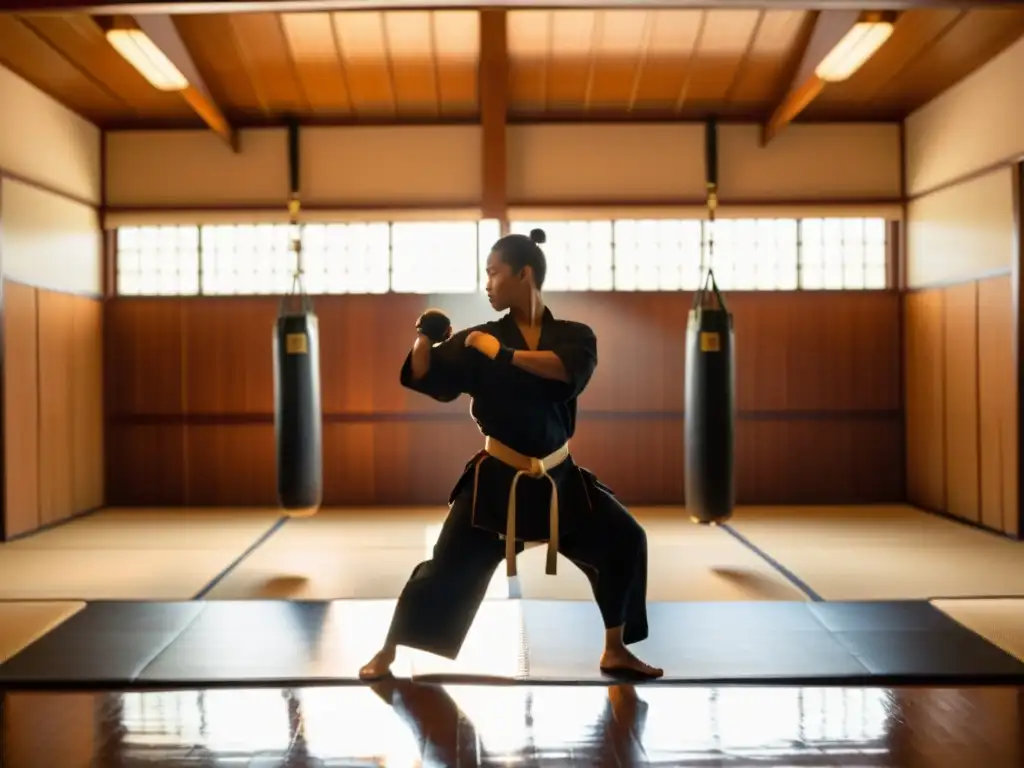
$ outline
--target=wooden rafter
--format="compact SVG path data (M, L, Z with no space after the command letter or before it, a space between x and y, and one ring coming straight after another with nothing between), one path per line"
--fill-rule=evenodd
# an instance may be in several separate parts
M184 76L188 83L185 89L181 91L181 96L208 127L220 136L234 151L238 151L239 147L237 130L232 126L212 96L201 75L171 16L164 14L142 15L126 21L135 24ZM107 26L110 20L103 20L100 26Z
M815 74L815 70L821 62L853 27L860 17L860 12L855 10L847 11L820 11L813 22L813 27L785 94L763 127L762 143L766 144L783 130L824 90L825 82Z

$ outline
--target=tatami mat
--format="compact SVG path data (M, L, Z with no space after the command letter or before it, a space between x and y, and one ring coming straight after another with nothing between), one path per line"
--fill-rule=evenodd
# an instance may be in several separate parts
M242 541L247 546L261 536L283 514L277 510L268 508L187 508L155 509L111 508L73 520L65 524L3 545L0 550L48 550L52 549L99 550L220 550L234 548Z
M1024 660L1024 599L961 599L957 600L936 600L931 602L933 606L964 626L983 637L996 646L1019 659Z
M48 601L46 602L0 602L0 664L8 660L23 649L61 624L86 606L85 602L69 602Z
M447 509L443 507L417 510L325 510L312 518L289 520L276 534L261 545L207 595L207 599L396 599L416 564L430 556ZM804 600L806 596L748 548L724 531L692 525L678 508L641 508L632 510L647 530L649 545L648 597L652 600ZM557 576L545 575L545 546L538 546L520 554L518 589L522 598L569 600L592 600L591 586L582 572L566 559L560 556ZM511 589L502 564L493 577L487 598L508 598Z
M262 509L203 510L195 509L165 510L139 510L117 509L97 513L35 535L0 546L0 599L141 599L176 600L192 598L272 528L280 516L275 510Z
M415 566L429 557L440 532L447 508L439 507L419 509L324 509L316 517L292 519L248 557L205 597L212 600L266 599L322 600L329 599L396 599ZM509 597L508 580L500 568L492 580L488 598L505 598Z
M1024 595L1024 545L906 506L863 506L851 507L739 508L729 526L785 567L825 600L894 600L1003 595Z
M807 599L805 595L763 559L724 530L691 524L681 508L633 508L632 512L645 528L648 539L648 599L654 601L734 601L771 600L798 601ZM518 569L523 598L550 600L591 600L592 592L586 576L567 559L560 557L556 576L545 575L546 547L540 546L526 551L520 556Z
M0 547L0 599L134 599L177 600L193 598L252 547L259 544L203 597L210 599L396 599L415 565L429 556L442 526L446 507L410 509L326 509L313 518L289 520L263 541L280 517L275 509L107 510ZM740 508L730 525L737 533L827 600L877 600L1024 595L1024 560L1020 544L903 506L871 507ZM633 508L648 533L648 598L653 601L803 601L807 596L761 556L725 530L692 525L681 508ZM592 600L590 586L584 574L562 557L556 577L544 574L545 548L540 545L519 556L519 579L511 585L499 565L487 596L494 599Z

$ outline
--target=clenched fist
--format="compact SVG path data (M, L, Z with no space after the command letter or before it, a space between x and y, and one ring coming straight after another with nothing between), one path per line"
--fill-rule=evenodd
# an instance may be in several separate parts
M433 343L441 343L451 336L452 330L449 318L440 309L428 309L417 319L416 326L417 332L423 334Z
M479 331L473 331L466 336L465 343L466 347L473 347L492 360L496 358L501 348L501 344L497 338L492 335Z

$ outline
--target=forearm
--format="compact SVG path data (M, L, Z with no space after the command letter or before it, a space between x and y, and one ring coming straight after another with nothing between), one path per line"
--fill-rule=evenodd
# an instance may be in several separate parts
M519 368L539 377L562 382L569 382L569 377L564 365L561 360L553 351L533 351L515 350L512 357L512 364Z
M432 343L425 335L418 335L412 348L411 355L411 362L412 376L414 380L420 380L429 372L431 359L431 351Z

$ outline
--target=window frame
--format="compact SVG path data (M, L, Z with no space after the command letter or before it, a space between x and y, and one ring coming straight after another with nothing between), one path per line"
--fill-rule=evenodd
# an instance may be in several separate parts
M501 224L492 218L477 221L455 220L450 222L338 221L309 222L296 225L303 242L310 227L357 226L387 226L387 287L354 290L338 289L307 291L312 295L379 295L387 293L467 293L482 292L486 284L485 263L491 244L500 236ZM898 288L899 272L896 256L903 224L880 217L761 217L742 219L719 219L760 225L764 220L794 222L796 230L796 287L758 285L733 287L727 279L721 287L729 291L837 291L890 290ZM394 233L396 225L401 227L417 224L465 224L476 229L476 279L474 288L469 288L469 280L463 287L438 290L438 285L428 286L421 290L396 290ZM552 242L560 228L586 226L590 231L606 225L609 256L601 258L599 270L602 274L597 288L589 277L572 285L572 276L558 282L549 280L548 291L586 292L691 292L691 280L681 274L691 268L683 257L677 268L680 276L672 286L662 274L656 278L657 286L653 288L649 274L646 279L623 280L620 270L628 263L631 269L640 269L641 259L618 259L618 234L626 225L641 226L649 224L699 224L699 275L705 275L707 267L709 223L707 219L616 218L597 221L575 219L509 222L509 231L526 233L533 227L543 227L549 235L546 249L550 255L559 252ZM844 276L836 285L807 285L806 278L810 265L807 258L806 235L809 223L842 222L841 227L849 227L851 221L858 221L863 231L871 221L878 239L872 241L884 254L883 261L873 263L874 282L851 286ZM147 227L124 227L110 231L111 262L110 267L112 295L119 297L155 298L172 296L176 297L279 296L276 292L209 291L205 285L208 270L203 244L208 229L225 226L261 226L255 222L240 222L233 224L155 225L159 227L195 228L198 251L196 277L186 281L189 285L196 284L196 290L122 291L122 231L126 229L143 230ZM698 247L695 232L690 232L680 247L685 254ZM583 260L583 271L593 271L593 266ZM862 243L869 243L869 237L864 233ZM273 224L274 227L290 227L290 224ZM847 255L841 252L839 258L843 262ZM865 274L869 266L862 264ZM695 241L686 245L690 237Z

